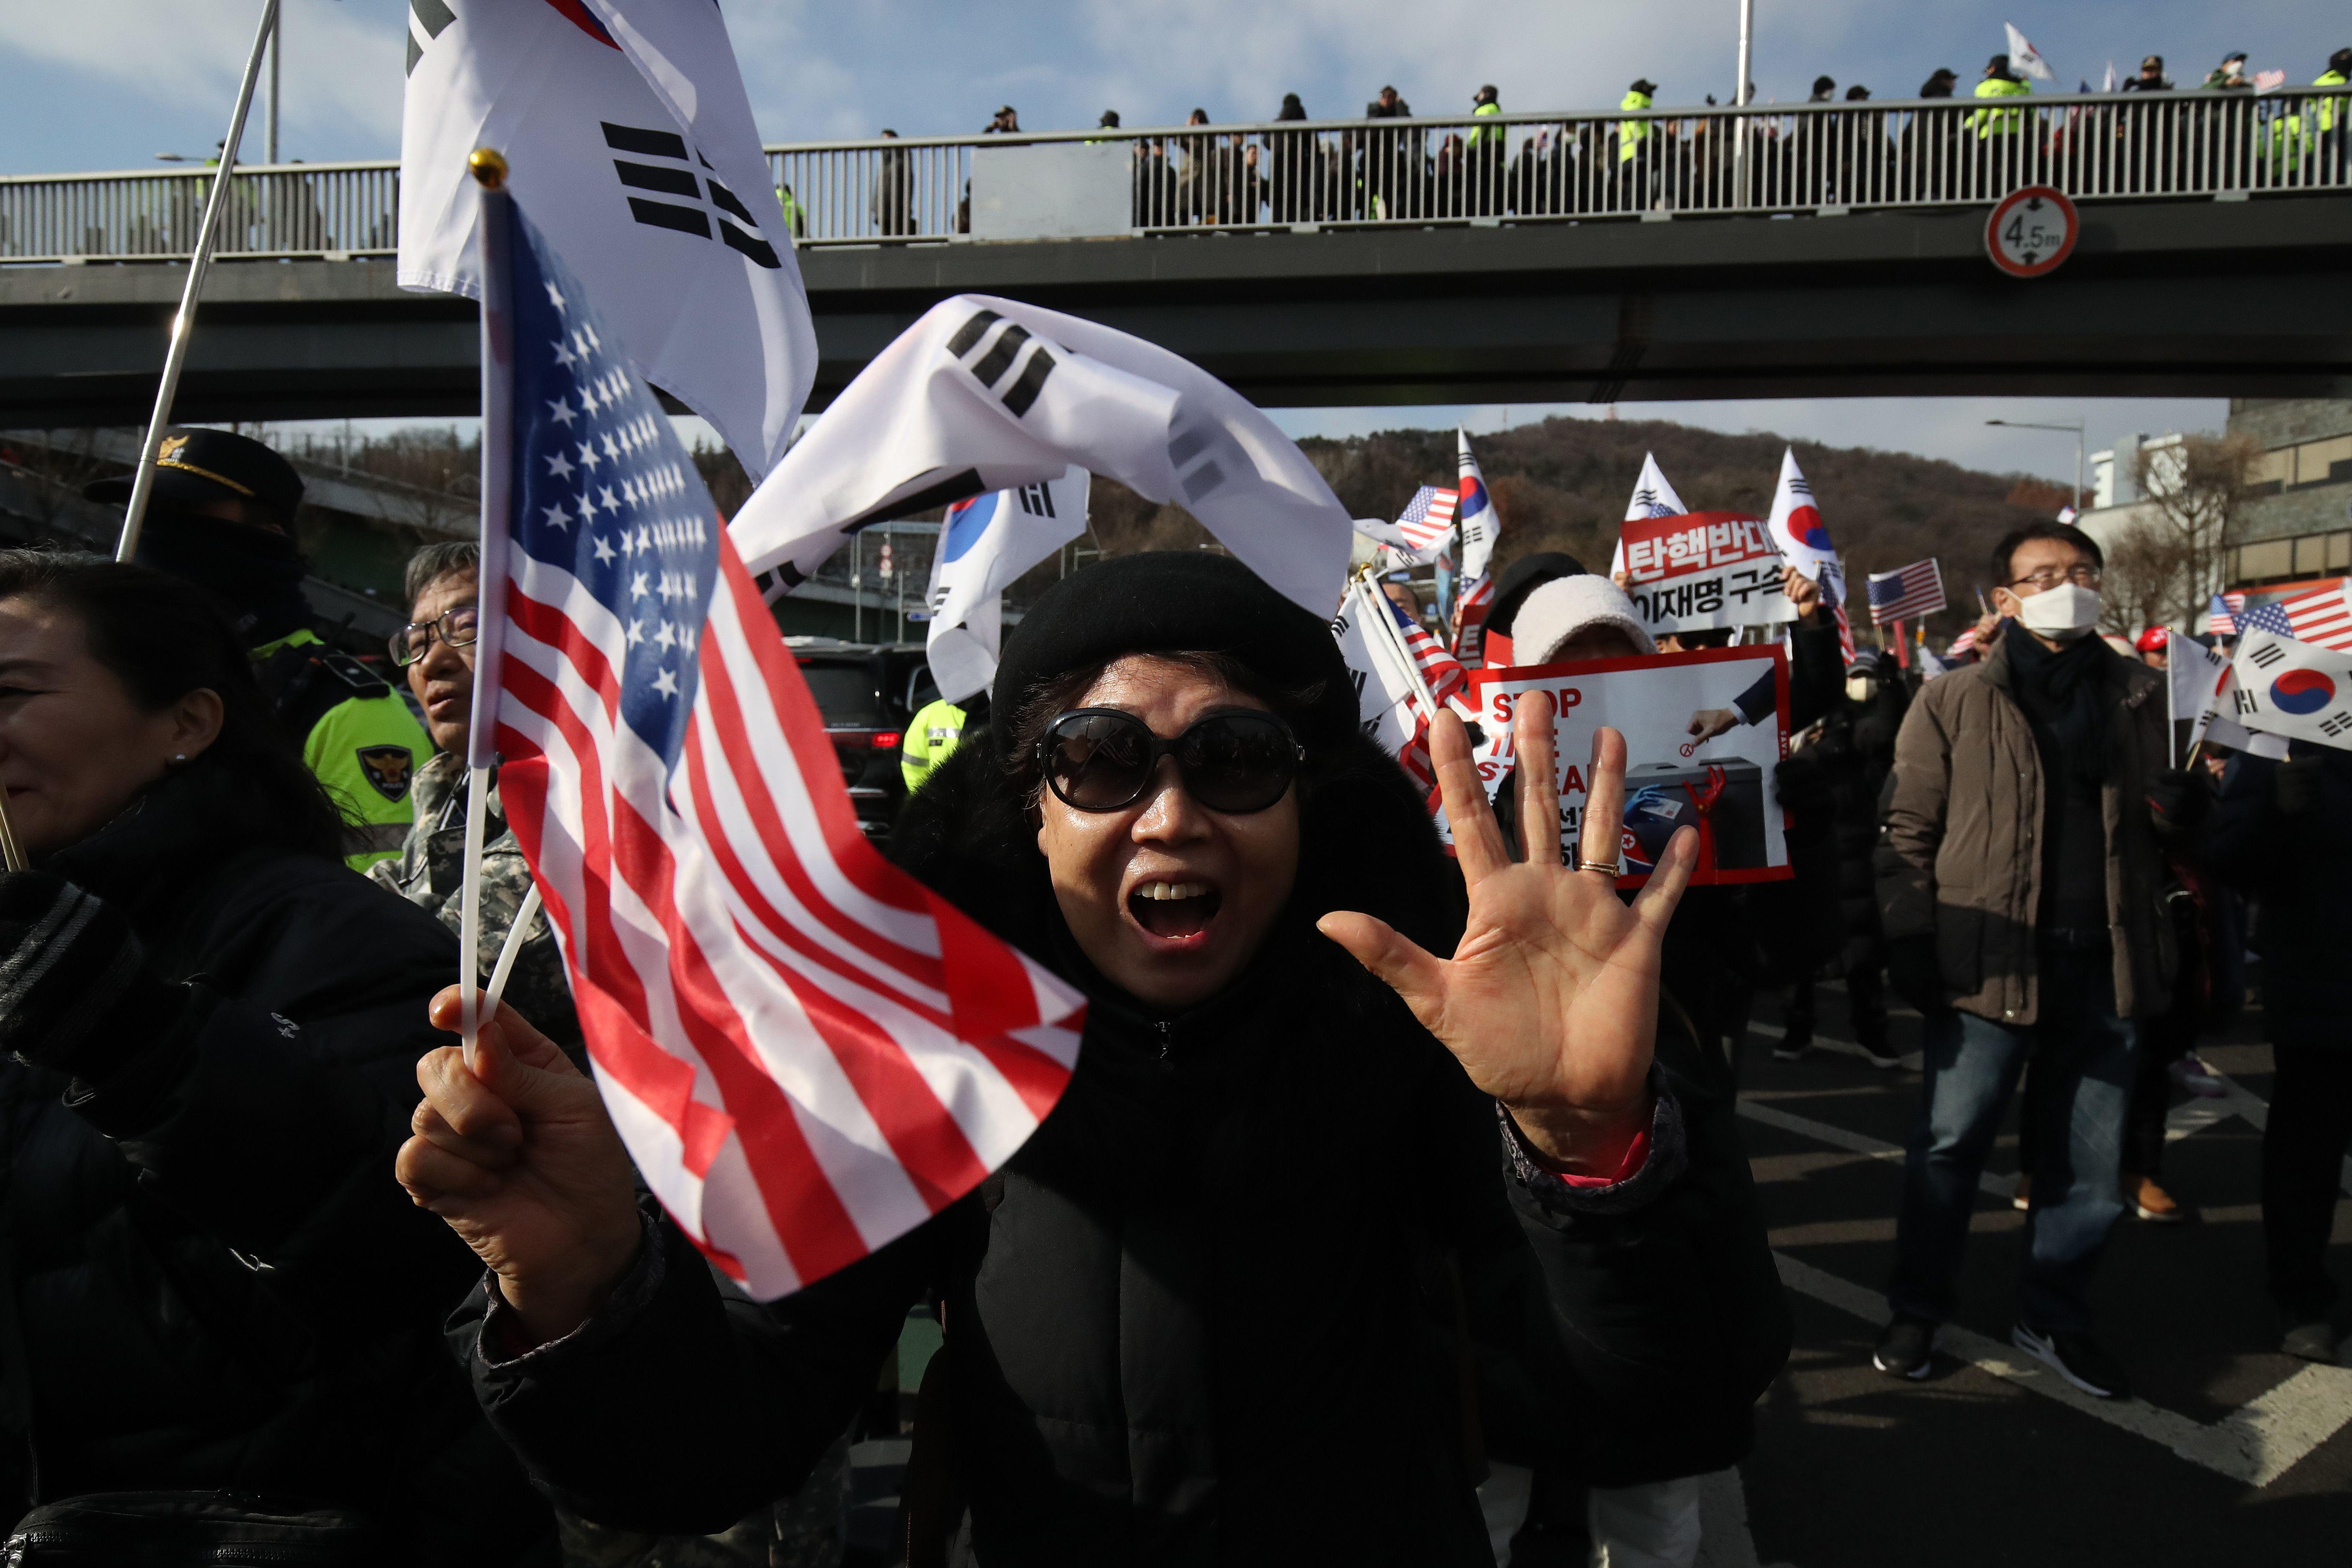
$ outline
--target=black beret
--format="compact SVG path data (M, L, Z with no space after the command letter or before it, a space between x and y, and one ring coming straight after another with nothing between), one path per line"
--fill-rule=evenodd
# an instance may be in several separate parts
M287 459L263 443L236 433L198 427L166 427L157 455L153 498L160 502L194 508L211 501L232 499L257 501L271 510L278 521L290 521L304 492L304 480ZM126 502L132 489L132 475L123 475L92 481L83 489L86 499L104 502Z
M1307 712L1289 714L1308 748L1338 746L1359 727L1355 689L1328 621L1297 606L1236 559L1201 551L1149 552L1104 559L1057 583L1040 597L1005 640L992 691L992 709L1005 721L991 725L995 744L1009 756L1014 717L1035 689L1063 675L1138 653L1192 651L1228 654L1274 686L1317 690Z

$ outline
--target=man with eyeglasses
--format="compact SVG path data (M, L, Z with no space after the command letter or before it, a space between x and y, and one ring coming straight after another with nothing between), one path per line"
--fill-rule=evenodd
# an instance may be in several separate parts
M474 658L478 628L479 549L474 542L459 541L426 545L410 558L405 583L409 621L391 637L390 656L404 671L436 751L416 774L414 792L415 821L395 856L371 868L370 877L432 913L454 932L460 932L467 771L466 758L474 695ZM533 886L530 867L501 811L495 770L488 780L477 971L489 975ZM583 1044L560 952L544 912L535 912L521 942L503 999L558 1045L580 1058Z
M306 486L288 459L258 441L236 433L198 427L169 427L163 435L137 561L196 584L220 605L250 649L257 682L273 704L277 718L346 816L348 864L361 872L399 850L414 818L409 795L415 771L431 749L413 713L383 678L318 637L303 586L309 570L293 537L293 521ZM128 474L93 481L83 491L93 501L127 502L133 480Z
M1896 741L1893 792L1876 858L1889 979L1927 1016L1922 1112L1909 1141L1890 1302L1894 1317L1874 1356L1880 1371L1914 1380L1928 1375L1935 1332L1957 1307L1957 1280L1985 1163L2029 1055L2036 1079L2025 1109L2038 1135L2015 1343L2094 1396L2125 1397L2126 1374L2094 1339L2086 1292L2100 1251L2121 1212L2119 1163L2140 1020L2162 1013L2172 994L2172 953L2161 908L2165 843L2179 843L2205 815L2210 798L2204 785L2168 767L2164 677L2108 649L2096 635L2103 562L2097 544L2076 528L2044 521L2011 533L1995 550L1993 607L2008 624L1981 661L1927 684L1911 705Z

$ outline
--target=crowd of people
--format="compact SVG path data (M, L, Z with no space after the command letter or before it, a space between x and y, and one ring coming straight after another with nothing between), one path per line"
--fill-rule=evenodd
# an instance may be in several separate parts
M1133 146L1133 223L1143 228L1459 219L1486 216L1633 216L1654 210L1984 200L2027 183L2061 176L2078 194L2149 194L2299 184L2343 177L2352 114L2335 99L2273 100L2258 94L2241 50L2228 56L2190 92L2158 100L2176 89L2158 55L2113 89L2113 104L2034 113L2030 83L2007 53L1991 56L1969 89L1952 68L1937 68L1916 89L1918 100L1968 99L1948 110L1865 110L1872 88L1818 76L1803 103L1842 110L1833 120L1801 110L1741 117L1658 110L1659 83L1637 77L1610 118L1505 121L1497 87L1486 83L1433 133L1409 124L1413 111L1393 85L1383 86L1352 127L1334 132L1216 130L1205 110L1192 110L1185 132L1139 137ZM883 235L915 234L904 153L885 153L874 200ZM2352 80L2352 47L2332 52L2310 85L2338 88ZM1299 94L1285 94L1273 123L1310 121ZM1018 132L1018 111L1005 105L983 133ZM1117 130L1121 115L1106 110L1099 127Z
M1560 843L1549 704L1521 704L1515 774L1490 809L1462 725L1442 716L1430 740L1455 847L1443 851L1423 798L1359 724L1354 687L1328 626L1224 555L1150 552L1097 563L1045 593L1006 639L991 709L929 722L890 852L914 877L1085 992L1090 1009L1076 1077L1040 1131L982 1186L901 1238L778 1302L749 1300L646 1198L594 1084L552 931L530 916L506 998L471 1057L456 1047L465 750L482 605L474 546L420 550L388 654L412 699L310 636L286 599L299 475L249 437L192 428L163 442L140 562L0 551L0 784L23 867L0 877L0 1083L12 1132L0 1324L26 1514L11 1561L601 1563L732 1561L719 1542L838 1562L841 1457L853 1436L899 1433L871 1395L912 1308L945 1328L916 1405L901 1535L907 1563L1496 1562L1478 1485L1502 1467L1524 1477L1517 1560L1691 1564L1701 1476L1740 1460L1791 1331L1733 1112L1756 995L1786 989L1789 1055L1806 1048L1815 981L1843 975L1864 1049L1892 1067L1887 985L1925 1016L1921 1112L1906 1168L1883 1372L1921 1377L1948 1317L1979 1173L2021 1078L2031 1206L2016 1342L2095 1395L2129 1386L2090 1321L2084 1289L2112 1226L2153 1187L2164 1068L2231 1007L2247 903L2278 1071L2262 1187L2271 1283L2290 1352L2333 1360L2336 1290L2323 1262L2352 1108L2332 898L2352 868L2352 760L2334 749L2175 769L2158 674L2096 637L2100 551L2072 526L2039 523L2000 542L1984 658L1918 687L1885 657L1847 658L1813 582L1789 570L1791 756L1778 770L1794 879L1689 889L1696 836L1678 832L1638 897L1617 892L1623 742L1596 741L1581 837ZM1485 630L1489 664L1635 658L1719 644L1727 632L1654 637L1621 585L1561 554L1532 554L1499 573ZM531 877L491 783L478 971L525 916ZM1691 731L1754 721L1745 696Z

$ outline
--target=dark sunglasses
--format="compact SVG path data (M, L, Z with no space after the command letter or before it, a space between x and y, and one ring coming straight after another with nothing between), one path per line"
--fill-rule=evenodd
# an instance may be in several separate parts
M1246 815L1272 807L1287 792L1303 762L1305 752L1288 725L1273 714L1256 711L1230 712L1202 719L1173 739L1160 738L1139 718L1119 710L1096 708L1069 710L1055 719L1038 742L1034 760L1055 795L1076 809L1091 812L1117 811L1133 805L1148 794L1162 756L1174 756L1185 791L1202 806L1228 815Z

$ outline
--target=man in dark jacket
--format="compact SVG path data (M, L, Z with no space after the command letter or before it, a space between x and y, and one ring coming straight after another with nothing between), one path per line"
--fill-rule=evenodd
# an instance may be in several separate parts
M2269 1290L2286 1327L2283 1347L2287 1353L2332 1364L2339 1341L2331 1315L2340 1292L2325 1268L2346 1157L2352 1150L2352 969L2347 969L2344 892L2352 883L2352 752L2295 740L2284 763L2242 753L2232 759L2223 784L2210 848L2210 862L2260 900L2252 945L2262 957L2263 1005L2276 1071L2263 1141L2262 1201Z
M1895 1316L1874 1356L1881 1371L1913 1379L1927 1374L1935 1331L1955 1310L1959 1263L1984 1163L2028 1054L2038 1079L2028 1113L2042 1118L2015 1343L2095 1396L2123 1396L2126 1375L2093 1337L2086 1292L2093 1268L2116 1218L2119 1151L2137 1041L2136 1021L2165 1007L2171 994L2171 933L2158 905L2165 870L2158 835L2184 833L2210 798L2201 784L2166 767L2169 730L2161 677L2095 637L2103 562L2096 542L2070 525L2041 522L2011 534L1996 548L1994 607L2013 624L1983 663L1949 673L1921 689L1899 732L1878 886L1891 979L1928 1019L1921 1115L1910 1139L1890 1301Z
M1850 1019L1857 1042L1874 1066L1891 1068L1900 1062L1889 1042L1885 989L1884 953L1873 864L1881 795L1894 763L1895 741L1908 702L1908 691L1890 659L1864 649L1847 669L1844 693L1831 704L1817 731L1780 768L1784 800L1790 792L1790 777L1801 766L1816 773L1835 864L1840 968L1846 980ZM1813 977L1809 971L1792 982L1784 1015L1786 1032L1772 1054L1780 1060L1797 1060L1811 1047L1816 1018Z

